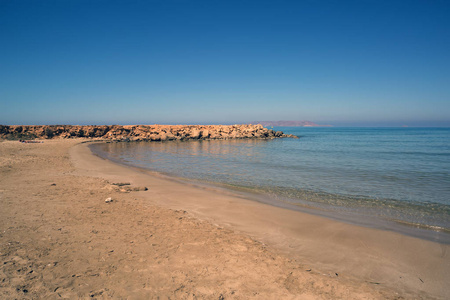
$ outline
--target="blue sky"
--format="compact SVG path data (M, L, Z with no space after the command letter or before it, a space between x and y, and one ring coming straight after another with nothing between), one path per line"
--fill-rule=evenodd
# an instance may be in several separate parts
M450 126L450 1L384 1L380 0L338 1L207 1L169 0L139 1L73 0L43 1L0 0L0 124L148 124L239 123L257 120L306 120L335 125L373 125Z

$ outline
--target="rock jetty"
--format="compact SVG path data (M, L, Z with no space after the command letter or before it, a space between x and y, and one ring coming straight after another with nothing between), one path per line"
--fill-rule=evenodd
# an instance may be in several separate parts
M115 141L156 141L179 140L203 140L226 139L270 139L284 137L298 138L293 135L287 135L280 131L276 131L266 128L259 124L257 125L244 124L242 125L128 125L124 126L120 125L91 125L87 126L73 125L0 125L0 138L5 139L53 139L58 138L62 139L77 138L105 139Z

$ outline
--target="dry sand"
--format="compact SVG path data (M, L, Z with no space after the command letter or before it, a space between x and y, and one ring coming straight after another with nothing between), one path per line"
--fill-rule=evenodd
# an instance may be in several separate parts
M355 226L303 213L273 207L244 199L230 192L186 184L141 170L124 167L94 156L80 140L50 140L40 144L22 144L18 142L0 142L0 299L30 298L37 299L80 298L117 299L374 299L449 298L450 266L448 246L389 232ZM129 182L131 187L148 187L148 191L121 191L113 183ZM107 197L112 197L113 203L104 203Z

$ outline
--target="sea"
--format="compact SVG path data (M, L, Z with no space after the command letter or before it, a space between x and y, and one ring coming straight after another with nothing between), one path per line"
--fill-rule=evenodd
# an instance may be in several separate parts
M92 145L91 149L98 155L119 163L149 170L198 185L208 185L242 194L253 200L284 208L316 214L354 224L398 232L446 244L450 244L450 128L413 128L297 127L274 127L286 133L296 135L298 139L294 138L232 140L105 143Z

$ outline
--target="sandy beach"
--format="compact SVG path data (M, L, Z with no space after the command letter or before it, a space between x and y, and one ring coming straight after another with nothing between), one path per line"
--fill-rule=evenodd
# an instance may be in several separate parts
M356 226L318 216L271 206L249 200L230 191L185 183L147 171L119 165L93 155L82 139L46 140L42 143L24 144L14 141L0 141L0 299L57 299L61 298L128 299L449 299L450 261L448 246L392 232ZM113 202L104 202L109 196Z

